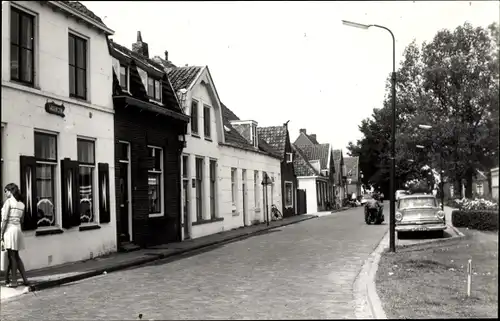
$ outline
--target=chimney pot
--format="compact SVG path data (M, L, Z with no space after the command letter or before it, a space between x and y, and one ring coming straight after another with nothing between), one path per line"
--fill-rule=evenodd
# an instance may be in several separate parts
M142 42L142 40L141 31L137 31L137 42Z
M132 44L132 51L142 55L143 56L149 58L149 51L148 44L142 41L142 36L140 31L138 31L137 34L137 42Z
M317 137L316 134L312 134L308 135L311 136L315 141Z
M167 61L169 61L168 56L168 52L166 49L164 52L166 62Z
M302 133L307 134L306 129L300 129L299 132Z

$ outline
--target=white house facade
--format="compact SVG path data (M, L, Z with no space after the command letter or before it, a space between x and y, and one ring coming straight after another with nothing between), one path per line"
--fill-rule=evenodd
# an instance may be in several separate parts
M114 192L114 148L111 59L106 38L114 32L104 25L100 19L79 2L39 1L2 1L2 134L2 185L13 183L19 185L25 198L26 210L23 226L26 248L21 254L27 270L91 258L116 250L116 240Z
M185 112L191 119L185 140L186 144L182 157L182 213L183 239L196 238L264 221L263 210L263 188L261 184L264 171L279 182L280 178L280 161L278 157L272 156L247 142L232 126L225 117L227 109L220 101L214 83L207 66L193 66L177 67L169 62L166 56L164 60L155 56L155 61L163 64ZM281 211L281 188L277 188L278 184L268 187L269 198ZM234 144L235 139L241 144Z

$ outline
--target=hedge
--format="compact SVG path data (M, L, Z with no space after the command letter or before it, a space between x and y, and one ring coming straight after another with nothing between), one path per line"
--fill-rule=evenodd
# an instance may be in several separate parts
M498 230L499 222L499 216L498 211L494 210L478 210L470 211L456 210L452 210L452 222L453 226L458 227L465 227L478 230L494 231Z

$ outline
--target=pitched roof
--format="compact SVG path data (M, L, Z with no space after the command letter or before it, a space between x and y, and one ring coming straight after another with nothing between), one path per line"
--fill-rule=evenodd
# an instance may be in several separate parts
M113 89L114 95L121 95L130 96L147 102L151 102L147 94L147 90L144 85L138 72L137 67L141 68L146 67L148 72L153 72L161 76L162 102L154 102L153 104L157 105L161 108L166 108L181 114L185 114L182 111L175 94L172 86L166 74L161 65L150 59L142 55L112 41L109 41L110 54L117 59L120 60L126 61L129 67L129 86L130 94L122 90L118 83L118 75L115 74L115 70L113 68L114 80L113 78L114 84ZM140 67L135 63L140 62Z
M185 66L187 67L182 67L168 68L167 71L170 80L176 92L177 91L183 88L188 89L197 77L201 71L205 67L199 66Z
M299 134L299 135L295 141L294 144L299 145L317 145L319 144L317 140L314 136L306 134L305 132L301 131Z
M359 159L358 155L353 157L345 157L344 159L344 163L346 168L346 172L345 174L348 179L351 179L351 183L356 183L358 182L359 166Z
M310 161L315 160L320 160L321 169L327 169L328 161L330 156L329 151L330 144L319 144L317 145L296 145L297 149L298 147Z
M293 144L292 143L292 147L294 151L293 163L295 175L298 177L305 176L318 176L320 175L314 167L310 164L309 160L306 155L302 152L302 150Z
M236 120L240 120L228 107L221 103L224 128L225 142L236 147L248 150L255 150L253 145L252 145L231 125L230 121ZM263 139L259 138L258 146L260 151L270 155L276 158L282 158L278 151L277 151L268 144Z
M107 26L103 23L102 19L95 14L84 5L78 1L60 1L60 2L69 7L81 13L97 23L107 28Z
M340 160L342 155L342 150L340 149L336 149L332 151L333 155L333 159L336 160Z
M258 136L268 143L270 146L284 156L287 136L287 128L284 126L271 126L267 127L258 127Z

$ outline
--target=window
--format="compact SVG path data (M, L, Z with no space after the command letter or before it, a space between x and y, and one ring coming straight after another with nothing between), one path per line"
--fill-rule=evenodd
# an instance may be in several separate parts
M482 183L477 183L476 186L476 191L479 196L483 196L483 187Z
M321 204L321 197L320 182L316 182L316 187L317 201L317 205L320 206Z
M191 130L192 134L198 134L198 102L195 100L193 100L191 104Z
M260 208L259 199L259 194L260 196L259 189L259 173L258 171L254 171L254 204L255 208Z
M188 190L189 183L188 172L188 156L183 154L182 159L182 166L183 170L182 174L183 182L183 198L184 196L183 209L184 217L186 218L188 213L188 195L189 197ZM185 219L184 225L185 224L187 224L187 219Z
M293 207L293 183L291 182L285 182L285 206L288 207Z
M79 164L79 183L80 189L79 193L80 197L79 201L80 217L80 223L90 223L95 221L94 212L94 191L95 155L95 142L90 140L78 139L77 142L77 157Z
M293 154L291 153L286 153L286 162L288 163L292 163L293 159Z
M121 88L128 91L128 70L127 66L124 65L120 65L120 84Z
M214 160L210 160L210 214L212 219L216 218L216 167L216 161Z
M237 193L236 176L236 168L231 168L231 182L232 200L232 205L235 206L236 206ZM235 211L234 209L233 211Z
M21 10L11 7L11 43L10 50L11 56L10 60L11 66L11 79L17 81L28 84L33 85L34 81L34 17Z
M152 99L161 102L162 98L161 93L161 81L150 77L148 77L148 96Z
M210 110L210 107L205 105L204 108L204 134L205 138L210 138L211 136Z
M256 125L252 125L252 142L253 146L257 147L258 146L257 141L257 127Z
M87 41L82 38L70 33L69 36L69 74L70 92L70 96L83 99L87 99Z
M56 211L55 207L56 195L56 179L57 157L57 135L35 132L35 147L36 169L36 193L37 215L38 219L37 224L38 227L45 226L54 226L56 223Z
M197 220L200 221L203 219L202 189L203 187L203 158L196 158L196 212Z
M162 215L162 181L163 159L163 150L158 147L148 146L149 153L149 157L153 160L150 168L148 171L148 180L149 212L150 215Z

